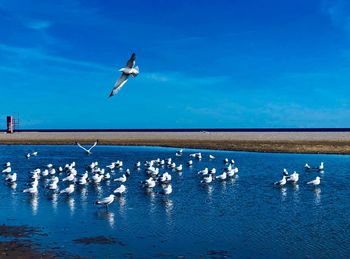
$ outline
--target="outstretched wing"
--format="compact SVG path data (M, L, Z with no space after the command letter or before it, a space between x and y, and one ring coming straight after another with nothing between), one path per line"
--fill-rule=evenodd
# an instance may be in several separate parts
M132 54L126 65L128 66L126 67L132 68L134 67L136 58L136 54L134 53L132 53Z
M94 144L92 145L94 146L92 146L87 150L90 151L96 146L98 142L96 140Z
M88 150L82 146L81 147L80 143L76 142L78 143L76 143L78 146L79 147L85 151L88 152Z
M115 84L113 89L112 90L112 91L109 96L110 97L111 97L118 93L119 91L126 82L127 82L128 78L129 75L128 75L124 73L122 73L122 74L119 78Z

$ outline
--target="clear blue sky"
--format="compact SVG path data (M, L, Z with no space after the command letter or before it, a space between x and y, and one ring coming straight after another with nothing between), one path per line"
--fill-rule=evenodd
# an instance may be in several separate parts
M350 127L350 1L344 0L272 0L260 1L256 0L148 1L79 1L75 0L39 1L0 0L0 87L1 97L0 110L1 128L5 128L5 115L20 113L22 128L163 128L209 127ZM115 97L107 98L119 74L118 69L125 65L132 52L136 52L141 75L130 80Z

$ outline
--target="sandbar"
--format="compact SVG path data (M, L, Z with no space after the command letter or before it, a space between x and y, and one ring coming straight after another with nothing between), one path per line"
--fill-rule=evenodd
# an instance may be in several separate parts
M190 148L242 151L265 152L311 153L334 154L350 154L350 132L249 132L147 132L44 132L17 132L13 134L8 134L4 133L0 134L0 144L74 144L79 141L82 144L91 144L97 139L101 145L160 146L167 147Z

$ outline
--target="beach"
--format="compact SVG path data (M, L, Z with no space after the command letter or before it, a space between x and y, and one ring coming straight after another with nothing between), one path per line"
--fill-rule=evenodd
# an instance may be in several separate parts
M74 144L79 141L82 144L91 144L98 139L100 145L119 145L142 146L156 146L186 148L192 148L241 151L262 152L314 153L331 154L350 154L350 132L101 132L19 132L12 134L0 133L0 144Z

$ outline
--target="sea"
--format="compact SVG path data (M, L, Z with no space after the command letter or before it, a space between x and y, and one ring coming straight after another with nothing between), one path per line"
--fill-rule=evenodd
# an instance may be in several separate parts
M46 235L34 235L33 239L44 249L58 249L70 254L90 258L306 258L347 258L350 252L350 187L350 155L294 154L241 152L183 149L182 157L176 157L175 152L180 148L113 146L97 145L89 156L75 145L0 145L0 164L11 161L12 171L17 173L18 177L16 185L7 184L3 176L0 180L0 224L17 226L26 225L40 229ZM111 173L112 179L96 184L90 183L85 187L77 186L71 196L49 192L44 186L45 178L40 179L37 196L22 192L30 181L31 171L37 168L44 169L49 162L57 168L74 161L79 175L84 173L89 164L96 161L101 168L118 160L123 161L123 167ZM146 190L140 183L147 178L143 163L156 158L165 159L171 158L178 165L183 164L183 172L177 172L166 166L160 167L160 173L169 172L172 176L172 193L168 195L160 194L161 188L158 184L153 190ZM196 173L205 168L216 168L217 175L224 171L224 158L233 159L239 171L235 177L222 181L216 180L209 184L200 184L201 177ZM112 180L124 174L127 168L132 173L124 184L128 190L123 196L119 197L107 209L95 206L96 200L110 195L119 184ZM274 187L273 182L281 180L284 167L291 173L296 170L301 176L297 185L288 183L283 187ZM316 168L322 161L325 166L324 172L304 170L305 162ZM85 243L76 241L86 238L90 240L105 238L114 241L109 243ZM322 183L316 187L305 184L319 175ZM191 158L189 154L201 151L202 160ZM25 153L37 151L37 157L25 158ZM189 159L193 159L193 167L185 166ZM139 170L133 165L140 160L142 165ZM68 185L61 181L58 188L63 189ZM209 155L213 155L216 159L209 159ZM59 178L66 177L64 172Z

